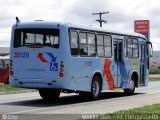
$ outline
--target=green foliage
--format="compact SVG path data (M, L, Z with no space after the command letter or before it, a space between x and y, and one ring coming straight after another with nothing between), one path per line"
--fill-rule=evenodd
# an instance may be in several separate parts
M27 90L23 88L17 88L9 86L11 85L5 84L0 84L0 92L7 93L18 91Z
M143 107L131 109L129 110L123 110L109 114L101 115L97 117L95 117L95 120L103 120L101 119L106 120L146 120L150 119L150 120L154 119L155 120L159 120L160 116L160 104L156 104L152 105L148 105Z
M160 74L160 68L156 69L150 69L149 74Z
M116 113L120 114L118 113L122 114L120 113L131 114L149 114L156 113L160 113L160 104L156 104L152 105L147 105L143 107L131 109L130 110L126 110L122 111L124 110L117 112Z

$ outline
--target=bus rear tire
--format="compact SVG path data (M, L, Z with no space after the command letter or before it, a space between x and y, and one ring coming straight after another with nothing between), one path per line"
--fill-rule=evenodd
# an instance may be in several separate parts
M135 82L132 80L130 80L129 87L130 88L124 89L124 94L129 95L133 95L135 90Z
M50 89L39 89L39 92L40 96L44 99L42 100L53 102L57 100L58 100L60 94L60 90Z
M91 88L91 92L79 92L80 97L86 100L96 100L100 97L101 87L101 80L98 76L94 76L92 80Z
M92 100L96 100L100 97L101 89L101 80L98 76L94 76L92 81L91 88L90 96Z

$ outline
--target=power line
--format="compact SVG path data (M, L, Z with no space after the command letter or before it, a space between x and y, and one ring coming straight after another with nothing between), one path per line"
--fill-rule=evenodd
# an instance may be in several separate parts
M108 14L110 12L108 11L106 12L104 12L92 13L92 15L99 15L99 19L97 20L96 21L100 23L100 27L102 27L102 23L107 23L107 21L102 19L102 15L104 14Z

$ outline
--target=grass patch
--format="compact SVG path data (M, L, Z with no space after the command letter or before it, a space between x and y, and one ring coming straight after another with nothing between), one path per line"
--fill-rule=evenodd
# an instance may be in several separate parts
M19 88L11 87L10 85L6 84L0 84L0 92L6 93L10 93L18 91L22 91L29 90L24 88Z
M156 69L151 69L149 70L149 74L160 74L160 68Z
M160 113L160 104L156 104L152 105L147 105L143 107L131 109L129 110L123 110L115 113L119 113L122 114L120 113L124 114L122 113L129 114L149 114L156 113Z
M101 119L110 120L149 120L147 119L154 120L152 119L157 120L159 120L160 118L160 104L155 104L153 105L148 105L143 107L131 109L129 110L123 110L116 112L115 112L111 114L107 114L99 116L97 118L95 117L96 120L103 120Z
M149 78L149 81L160 81L160 78Z

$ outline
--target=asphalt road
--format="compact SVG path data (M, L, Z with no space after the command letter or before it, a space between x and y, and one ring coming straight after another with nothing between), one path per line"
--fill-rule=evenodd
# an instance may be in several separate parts
M30 119L31 116L36 116L35 120L47 118L46 117L45 115L48 115L48 116L47 120L49 119L49 114L50 116L51 114L50 118L63 119L63 115L65 120L69 119L73 119L81 117L80 113L81 114L100 114L111 113L120 110L128 109L136 107L138 107L150 104L160 103L160 81L155 81L153 82L149 82L149 86L147 87L143 87L136 89L135 94L136 95L130 96L126 96L121 92L108 92L102 93L100 100L94 101L90 101L83 99L82 99L76 94L61 94L59 101L58 101L54 103L50 103L43 101L37 92L24 93L14 94L4 95L0 95L0 114L7 114L12 115L8 117L11 117L16 118L18 116L13 116L18 114L20 118L21 115L25 115L25 120ZM67 114L67 116L65 115L63 114ZM1 120L1 115L0 118Z

